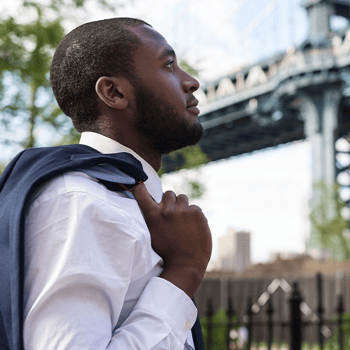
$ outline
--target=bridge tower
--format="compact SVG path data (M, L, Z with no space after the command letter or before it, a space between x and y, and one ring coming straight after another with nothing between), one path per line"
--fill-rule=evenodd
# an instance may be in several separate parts
M331 15L341 16L349 19L350 17L349 8L350 10L350 2L347 0L304 0L301 5L306 8L308 12L310 26L308 39L313 45L318 46L325 46L329 45L331 34L330 21Z
M305 135L310 141L312 145L313 161L313 180L316 181L321 179L330 184L335 182L338 174L346 169L336 162L336 155L337 151L335 145L338 139L346 136L349 131L348 114L350 102L348 96L344 96L344 84L339 81L335 81L329 84L325 81L318 84L313 84L301 91L297 92L300 100L300 109L301 115L305 123ZM308 12L310 26L308 38L301 47L306 55L315 55L318 49L332 50L332 38L334 35L331 30L330 23L331 16L335 15L344 17L350 21L350 0L304 0L302 4ZM340 73L343 78L348 76L347 69Z

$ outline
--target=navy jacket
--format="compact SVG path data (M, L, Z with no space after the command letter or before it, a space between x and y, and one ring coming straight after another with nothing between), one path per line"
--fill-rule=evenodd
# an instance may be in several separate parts
M23 350L23 300L24 278L24 233L25 211L26 205L34 192L42 182L68 171L82 171L98 179L110 189L121 191L130 195L117 184L121 183L127 187L135 185L139 180L146 181L147 177L143 170L140 162L128 153L108 154L102 154L89 146L81 145L70 145L57 147L29 149L21 152L10 162L0 178L0 307L0 350ZM199 321L192 329L196 350L204 350Z

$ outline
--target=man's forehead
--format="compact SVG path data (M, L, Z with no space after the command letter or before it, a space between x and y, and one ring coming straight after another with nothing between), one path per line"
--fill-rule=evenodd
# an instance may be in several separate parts
M164 37L157 31L151 27L146 25L140 25L140 26L129 28L135 34L142 40L143 46L152 50L154 55L155 54L160 58L165 55L169 55L171 54L175 55L173 48L169 45Z

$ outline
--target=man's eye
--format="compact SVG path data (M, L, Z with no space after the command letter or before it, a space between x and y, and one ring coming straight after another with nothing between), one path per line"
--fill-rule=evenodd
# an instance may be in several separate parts
M174 61L173 60L168 62L167 62L165 66L169 68L173 68Z

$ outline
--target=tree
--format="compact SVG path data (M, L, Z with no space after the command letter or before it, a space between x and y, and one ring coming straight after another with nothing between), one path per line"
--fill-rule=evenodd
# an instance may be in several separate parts
M188 73L188 74L192 76L197 77L199 76L199 70L196 69L191 65L184 59L180 59L179 61L179 65L181 69Z
M39 134L35 132L43 125L47 129L63 135L71 133L72 126L70 120L65 117L55 101L49 82L49 71L54 50L65 34L64 23L68 18L73 19L72 13L79 18L76 14L80 8L82 14L89 0L49 0L45 2L39 0L29 1L23 0L19 2L26 10L30 14L24 23L22 16L5 18L0 15L0 126L2 133L2 143L6 145L18 145L22 148L30 148L38 145ZM94 2L109 10L115 9L116 1L110 0L95 0Z
M34 129L39 122L47 123L58 129L62 124L61 119L57 118L62 112L54 102L52 94L48 92L49 88L48 76L52 52L64 35L64 30L59 19L50 22L44 19L42 9L39 5L32 3L25 3L24 6L36 8L37 16L35 20L27 24L17 24L14 18L9 18L0 22L0 51L2 55L0 66L1 112L1 121L6 130L17 126L12 122L14 117L21 121L21 125L27 125L27 132L24 139L18 141L23 147L30 148L35 145ZM12 138L7 138L4 142L16 142Z
M198 144L193 146L189 146L169 154L169 158L179 164L174 171L185 170L192 170L188 171L181 172L181 182L179 186L176 190L176 192L180 192L186 194L189 198L194 199L198 199L204 194L205 190L205 185L197 179L200 178L200 169L201 165L208 163L209 159L206 154L202 151L200 146ZM160 177L165 174L164 163L158 173Z
M316 194L312 204L312 208L310 216L311 226L312 224L310 238L307 244L309 248L314 247L329 253L334 260L346 260L350 259L350 240L348 236L348 223L346 218L344 218L343 214L346 204L341 198L339 192L340 187L338 184L328 185L324 181L320 181L314 184L315 193Z

